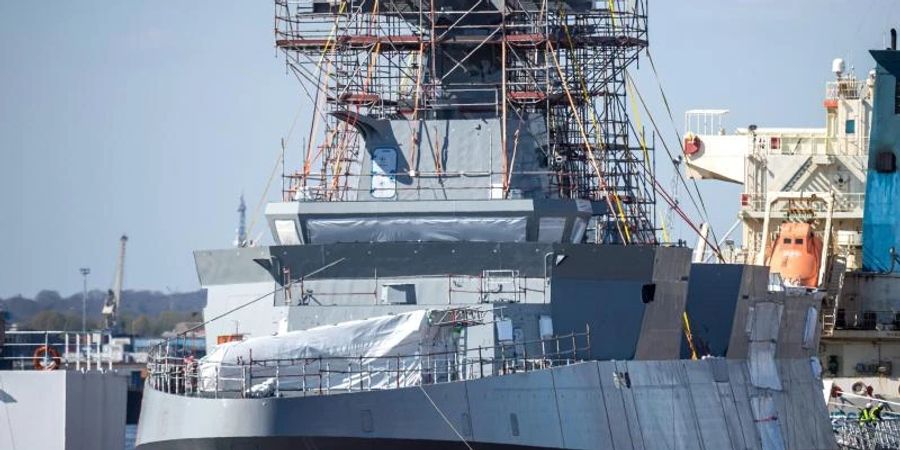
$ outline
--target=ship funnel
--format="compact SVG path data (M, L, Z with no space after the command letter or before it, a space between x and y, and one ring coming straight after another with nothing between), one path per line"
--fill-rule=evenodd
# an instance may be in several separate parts
M897 50L897 30L893 27L890 31L891 37L891 50Z

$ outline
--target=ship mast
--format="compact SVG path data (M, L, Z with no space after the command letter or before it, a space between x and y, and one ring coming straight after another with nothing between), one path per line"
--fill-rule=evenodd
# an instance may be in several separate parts
M293 74L301 81L314 107L302 167L287 176L290 182L283 192L285 201L532 199L587 200L598 206L594 221L597 243L657 243L652 141L629 118L626 72L648 44L646 0L614 0L598 2L466 2L447 0L389 2L354 0L296 2L276 0L276 42ZM454 131L482 119L483 123L466 136Z
M236 237L234 244L237 247L244 247L248 246L246 222L246 208L243 193L240 198L240 202L237 211L239 215L239 220Z

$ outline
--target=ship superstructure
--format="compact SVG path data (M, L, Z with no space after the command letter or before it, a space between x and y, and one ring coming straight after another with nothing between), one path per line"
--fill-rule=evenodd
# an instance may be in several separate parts
M740 248L726 246L724 252L729 261L767 264L788 283L825 293L822 315L823 336L820 354L827 374L846 392L861 395L856 404L874 395L894 399L898 398L897 366L900 362L897 313L900 309L896 260L897 236L896 193L894 188L898 102L896 48L894 43L890 49L871 51L877 66L863 79L845 71L844 61L834 60L835 81L827 82L824 103L826 127L817 129L792 129L749 126L727 135L724 129L725 110L694 110L686 113L685 159L688 176L699 179L712 179L743 184L738 219L742 232Z
M690 178L719 180L744 185L739 202L740 248L724 248L728 261L769 266L771 251L775 243L772 237L784 223L811 222L815 234L838 260L837 272L861 267L861 234L866 181L866 168L874 76L863 79L844 73L844 62L837 59L832 67L837 79L827 83L823 102L826 126L822 128L772 128L753 125L737 129L734 134L726 134L727 110L690 110L685 115L685 169ZM837 286L840 277L827 272L828 261L823 260L811 288L831 281Z
M302 167L289 175L282 200L265 207L274 245L195 252L196 266L209 303L204 311L209 357L197 360L174 340L163 343L151 357L137 444L142 449L219 448L663 448L835 448L813 356L818 340L818 296L768 291L768 271L745 265L691 264L690 249L657 245L652 140L628 120L625 71L647 45L646 1L290 1L276 0L276 43L314 106ZM704 361L685 330L692 326L704 340Z
M309 99L316 105L302 168L292 175L285 200L370 201L542 199L590 200L600 222L598 237L601 242L654 243L655 229L651 139L636 135L627 113L625 71L647 44L646 8L645 1L584 2L408 2L296 2L276 1L276 41L293 73L313 91Z

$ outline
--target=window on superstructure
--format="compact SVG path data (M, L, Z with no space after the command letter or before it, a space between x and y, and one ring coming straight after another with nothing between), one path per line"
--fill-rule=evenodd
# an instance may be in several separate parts
M783 243L785 244L789 244L791 243L791 239L789 238L784 238Z
M795 239L794 242L796 244L803 244L803 239L797 238L799 239Z
M845 134L855 134L856 125L856 121L852 119L848 120L846 120L845 125Z

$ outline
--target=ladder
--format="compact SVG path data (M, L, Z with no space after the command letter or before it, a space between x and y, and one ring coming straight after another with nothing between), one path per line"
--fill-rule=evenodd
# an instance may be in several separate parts
M518 270L484 270L482 274L481 285L481 303L518 303L520 300L521 289L520 288L520 278Z
M832 336L834 332L839 305L840 295L843 284L846 271L846 256L835 253L833 262L833 266L826 287L827 295L823 305L822 316L823 336Z

